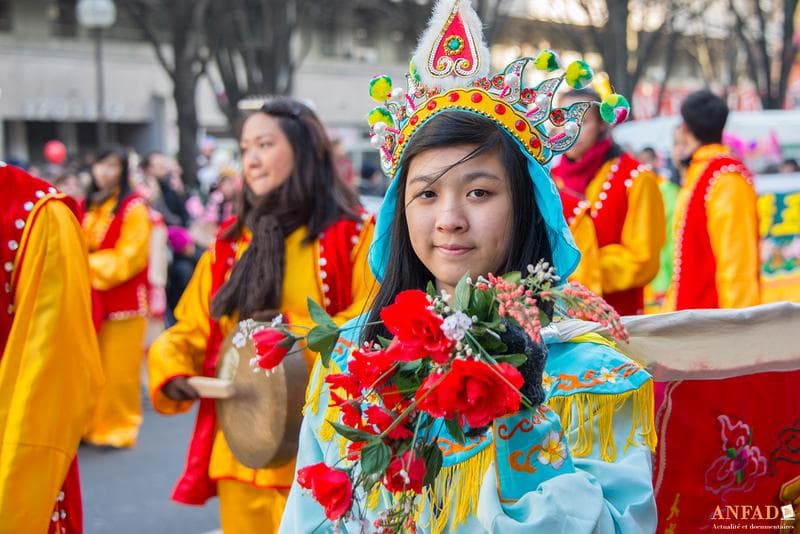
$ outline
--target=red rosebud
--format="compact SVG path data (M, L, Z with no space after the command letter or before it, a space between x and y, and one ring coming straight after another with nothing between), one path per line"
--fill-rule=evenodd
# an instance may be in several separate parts
M426 472L425 463L421 457L416 456L412 451L408 450L401 457L396 457L389 463L383 483L388 491L393 492L412 491L417 494L421 493Z
M399 293L395 299L394 303L386 307L381 311L380 315L386 327L395 337L389 349L394 357L401 361L411 361L429 356L437 363L446 363L450 358L455 344L445 336L441 328L443 319L429 309L430 303L425 292L418 290L407 290Z
M269 328L257 331L252 336L255 350L258 355L256 362L259 367L266 370L271 370L281 363L294 342L293 338L285 333L275 329Z
M302 487L311 491L313 497L324 509L326 517L331 521L335 521L339 519L349 511L352 503L352 483L347 473L341 470L329 467L322 462L299 469L297 475L298 484Z
M490 365L482 361L456 359L445 376L434 374L427 377L417 392L416 397L419 401L418 408L434 417L449 418L458 417L462 418L473 428L488 425L493 419L518 411L521 400L519 389L524 384L524 379L516 368L506 363Z
M382 434L390 425L394 423L398 416L388 411L381 407L372 405L365 410L366 419L369 424L375 425ZM399 424L388 433L388 438L398 440L407 439L413 437L413 432L403 424Z

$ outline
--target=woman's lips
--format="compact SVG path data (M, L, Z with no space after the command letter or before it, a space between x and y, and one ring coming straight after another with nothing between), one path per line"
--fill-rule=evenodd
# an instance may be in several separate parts
M435 248L439 250L443 254L449 256L460 256L465 254L473 250L473 247L458 245L446 244L448 245L436 245Z

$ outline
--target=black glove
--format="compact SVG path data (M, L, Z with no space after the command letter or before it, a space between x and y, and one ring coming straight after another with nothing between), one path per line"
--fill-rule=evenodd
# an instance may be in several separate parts
M532 406L536 407L544 401L545 393L542 387L542 376L547 356L546 345L536 343L518 326L506 323L506 331L499 334L501 339L508 349L506 353L511 354L519 353L527 355L527 361L517 368L524 378L524 383L520 391L530 402Z

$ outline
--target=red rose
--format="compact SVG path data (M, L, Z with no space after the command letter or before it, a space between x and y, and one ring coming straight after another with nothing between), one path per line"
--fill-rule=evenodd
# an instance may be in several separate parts
M445 336L441 328L443 319L427 308L430 304L426 294L419 290L406 290L398 294L393 304L386 307L381 311L380 315L386 327L395 337L390 349L397 360L410 361L429 356L437 363L444 363L449 360L454 346L453 342Z
M439 374L432 374L427 377L417 392L418 408L433 417L450 418L457 417L465 419L468 425L473 428L488 425L493 419L518 411L521 400L519 389L524 384L524 379L516 368L506 363L490 365L482 361L457 359L443 377Z
M348 373L359 383L361 388L376 388L388 381L393 374L390 370L394 364L394 358L384 350L380 350L372 351L363 349L353 351L348 364Z
M382 433L394 423L400 417L380 407L374 405L368 407L364 412L367 422L377 427L378 431ZM402 424L398 424L388 433L387 438L399 440L407 439L413 437L413 432Z
M331 390L342 388L350 397L358 398L361 394L361 389L363 386L356 378L348 374L332 374L325 377L325 382L328 383Z
M267 370L271 370L281 363L294 343L294 339L285 333L271 328L256 331L252 336L255 350L258 355L257 360L257 365L261 368Z
M383 483L388 491L393 492L412 491L417 494L421 493L426 472L425 464L423 459L414 455L413 451L407 451L400 457L396 457L389 463Z
M324 509L326 517L331 521L336 521L351 509L353 490L351 480L345 471L329 467L322 462L298 470L297 475L298 484L302 487L311 491L313 497Z

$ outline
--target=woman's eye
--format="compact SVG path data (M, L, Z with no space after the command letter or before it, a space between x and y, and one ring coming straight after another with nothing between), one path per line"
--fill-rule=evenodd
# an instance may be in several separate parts
M436 195L433 191L427 190L421 191L418 195L419 198L428 199L434 198Z
M474 198L484 198L489 197L491 193L488 191L480 189L476 189L469 192L468 195Z

